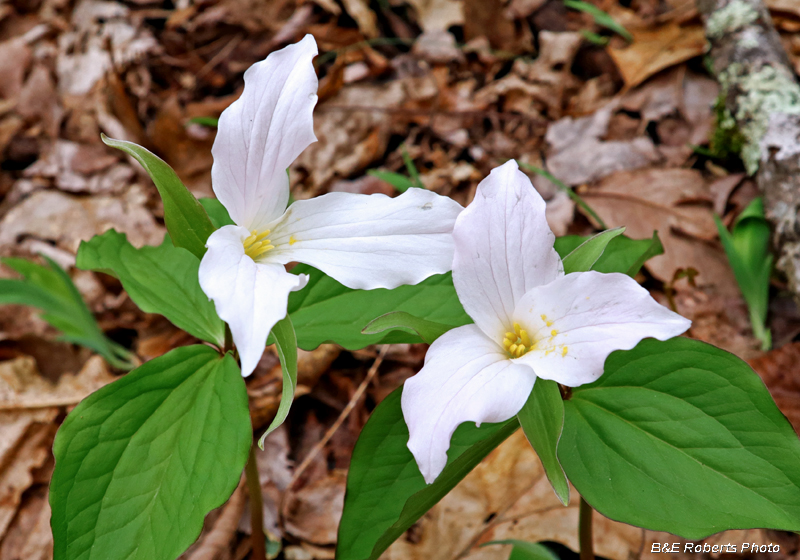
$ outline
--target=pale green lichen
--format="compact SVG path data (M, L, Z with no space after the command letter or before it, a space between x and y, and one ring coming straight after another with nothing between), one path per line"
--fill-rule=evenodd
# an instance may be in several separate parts
M734 32L756 21L759 17L758 12L750 5L742 0L734 0L723 8L714 12L709 18L706 24L707 35L712 38L719 38L726 34Z
M723 93L726 97L732 86L737 93L735 119L744 138L744 144L741 151L741 157L749 174L753 174L757 171L761 157L761 141L768 128L770 116L777 113L790 114L800 114L800 87L791 75L786 72L767 65L750 74L749 68L739 63L733 63L723 70L718 77Z

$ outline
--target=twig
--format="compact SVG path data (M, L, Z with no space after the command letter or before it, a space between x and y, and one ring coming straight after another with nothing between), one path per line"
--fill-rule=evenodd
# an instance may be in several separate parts
M294 473L287 489L288 490L310 464L319 452L322 450L352 411L374 377L384 358L389 349L389 345L384 345L370 368L362 382L356 390L348 403L332 426L327 431L323 437L314 447L304 459Z
M266 542L263 524L263 499L255 451L256 447L253 443L250 449L250 453L245 470L250 499L251 534L252 552L251 558L254 560L266 560Z
M375 376L383 360L389 349L389 345L383 345L381 349L367 373L364 379L352 396L348 403L342 411L337 419L324 435L322 439L314 446L295 471L285 490L281 499L280 512L281 524L287 516L286 508L289 502L286 499L294 485L315 458L322 450L352 411Z

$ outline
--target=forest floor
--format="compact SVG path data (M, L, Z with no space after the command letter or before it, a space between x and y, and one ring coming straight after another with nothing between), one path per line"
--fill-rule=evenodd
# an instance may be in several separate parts
M649 238L657 229L666 253L649 261L637 278L659 300L693 321L689 336L715 344L749 361L762 377L785 415L800 429L800 331L800 314L779 277L772 280L769 319L774 349L764 353L751 331L746 306L718 238L714 212L728 225L759 193L716 124L717 83L708 72L703 26L691 0L594 0L614 22L566 6L561 0L5 0L0 11L0 257L46 255L67 269L106 334L146 361L194 340L162 317L140 312L113 277L73 268L79 243L110 228L123 232L135 246L160 244L165 233L161 198L142 169L100 141L100 133L141 143L165 159L197 196L212 196L210 170L215 118L241 93L243 71L267 54L311 32L318 42L319 103L315 112L316 142L291 167L292 195L298 200L329 192L397 194L393 186L366 172L383 169L408 175L408 159L425 187L466 205L489 170L509 159L547 170L573 189L608 227L626 226L630 238ZM400 345L349 352L331 344L301 352L297 397L286 425L271 435L259 456L267 533L286 559L332 559L349 460L357 436L375 405L421 367L426 345ZM57 333L31 307L0 306L0 560L53 558L46 489L54 466L51 445L65 414L87 394L121 375L87 350L57 340ZM448 560L507 559L508 547L478 545L501 538L556 542L576 550L577 499L566 509L557 502L531 449L520 435L511 438L386 552L386 558ZM182 558L241 560L250 552L246 490L240 486L229 503L208 516L203 536ZM612 522L596 513L596 553L615 560L652 557L651 543L686 541ZM531 180L547 202L547 218L556 235L591 234L600 228L559 186L531 171ZM280 397L282 372L271 347L246 383L257 434L272 419ZM794 67L800 72L800 1L772 0L767 2ZM800 540L794 534L755 530L722 533L704 542L781 544L773 560L799 556ZM325 436L338 417L351 407L339 429ZM361 384L368 383L364 397L348 407ZM711 553L674 555L719 557Z

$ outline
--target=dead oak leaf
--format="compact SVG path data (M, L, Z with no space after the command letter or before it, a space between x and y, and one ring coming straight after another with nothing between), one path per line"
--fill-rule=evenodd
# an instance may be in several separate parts
M679 63L704 54L706 47L706 42L703 26L695 25L683 27L673 22L653 29L630 29L634 39L631 44L620 48L609 46L607 50L619 70L627 88L634 87L656 73Z
M664 246L665 253L648 261L645 266L655 277L664 282L671 282L677 269L691 267L698 271L696 282L701 286L714 286L721 295L737 295L739 290L722 249L710 243L718 235L710 207L713 200L713 194L699 171L688 169L651 169L617 172L605 178L582 195L587 204L599 215L609 228L626 226L626 235L636 239L649 238L656 229Z

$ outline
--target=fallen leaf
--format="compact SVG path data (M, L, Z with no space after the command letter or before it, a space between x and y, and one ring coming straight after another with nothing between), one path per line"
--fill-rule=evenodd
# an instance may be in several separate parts
M749 361L750 366L760 375L778 406L787 417L796 431L800 435L800 343L792 342L780 348L772 350L762 356Z
M343 509L346 480L346 472L342 470L333 470L326 476L316 480L296 491L290 491L284 499L287 500L285 524L286 531L296 537L310 543L318 545L333 545L336 541L338 526Z
M800 4L795 0L766 0L765 3L767 7L771 10L784 12L792 14L800 18Z
M0 246L16 244L25 237L33 237L57 242L62 247L73 253L77 252L80 241L86 240L111 228L127 234L129 240L134 246L157 245L163 240L164 229L156 223L151 212L145 207L146 197L139 187L131 187L122 197L98 196L84 198L53 191L37 191L10 210L0 222Z
M40 560L51 560L53 556L53 539L50 527L50 521L51 511L48 499L48 493L46 487L39 487L29 495L20 508L0 545L0 558L9 559Z
M611 118L619 102L613 101L592 115L575 119L566 117L549 125L545 138L550 146L546 163L547 169L560 180L569 185L578 185L595 181L618 171L642 168L658 161L660 157L652 141L647 137L641 136L625 141L606 141L602 139L608 131Z
M672 22L653 29L629 29L634 38L632 43L620 48L609 46L607 50L617 66L627 88L631 88L643 82L649 77L667 68L705 53L706 41L703 27L699 25L681 26Z
M347 12L356 22L360 30L365 36L373 38L378 36L379 32L377 28L377 19L367 0L343 0L344 7Z
M462 3L456 0L408 0L408 3L415 9L418 22L424 31L446 30L453 25L460 25L464 23L464 16Z
M699 286L713 286L723 295L739 295L739 290L723 251L709 242L716 238L717 232L710 208L713 196L701 173L695 170L675 168L671 169L647 169L619 172L607 177L581 194L585 201L601 218L609 228L626 226L626 235L636 239L649 238L656 229L666 252L648 261L645 266L655 277L664 282L671 282L678 268L693 268L699 272L695 280Z

